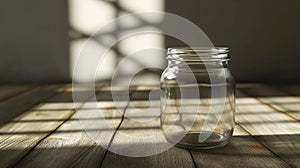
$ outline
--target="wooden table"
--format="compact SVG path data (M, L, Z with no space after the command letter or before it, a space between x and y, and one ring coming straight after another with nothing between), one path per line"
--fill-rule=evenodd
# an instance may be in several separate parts
M92 139L81 126L77 118L73 103L71 85L59 84L55 85L0 85L0 167L144 167L252 167L300 167L300 85L276 86L257 84L238 84L235 135L227 146L216 149L195 151L173 147L165 152L156 155L145 157L131 157L118 155L106 150L96 143ZM129 134L142 134L148 131L147 124L143 127L136 127L132 125L129 119L120 115L113 120L115 128L120 131L125 130ZM103 97L98 100L108 113L116 113L114 104L110 102L110 87L103 85L96 86L96 94ZM132 101L141 97L157 86L133 86L130 93ZM112 145L119 142L114 140L114 135L110 140ZM151 126L151 130L159 129L159 125ZM123 114L130 110L126 108Z

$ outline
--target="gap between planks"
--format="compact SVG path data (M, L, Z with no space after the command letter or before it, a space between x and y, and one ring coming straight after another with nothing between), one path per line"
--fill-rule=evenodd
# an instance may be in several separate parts
M71 118L64 123L54 132L42 141L21 161L15 167L30 167L34 166L45 167L99 167L104 157L106 150L94 141L89 135L93 135L93 131L100 131L92 127L83 129L81 125L85 123L80 123L77 117L83 115L85 118L85 113L87 114L103 112L105 116L109 117L113 112L113 116L118 116L116 119L110 118L110 123L115 127L119 126L120 120L119 112L114 109L114 103L106 101L111 96L106 92L101 93L97 93L105 96L100 99L100 104L97 105L104 107L102 111L98 110L94 111L88 107L89 103L85 103L82 107L83 113L81 112L77 113L77 116L74 113ZM70 130L74 130L74 128L79 131L69 133ZM90 133L88 136L86 132ZM107 129L102 131L108 131ZM110 137L114 137L111 134ZM111 141L111 138L108 140ZM96 119L100 119L99 117Z
M114 162L110 162L116 166L119 165L127 166L123 164L130 162L131 161L128 166L134 164L142 166L148 166L144 164L161 165L169 166L161 160L161 158L167 159L167 158L171 160L175 158L176 160L178 152L182 154L181 159L186 159L190 161L186 154L182 153L182 150L177 148L173 148L175 149L170 149L173 151L168 151L168 153L164 153L160 155L146 158L138 159L119 156L116 156L114 154L108 153L109 157L114 158ZM196 152L192 151L193 154L196 155L195 160L196 164L200 165L198 167L203 166L203 162L208 161L211 159L211 162L218 163L219 161L219 164L221 159L218 158L224 157L224 153L211 150L210 152L200 154L201 158L199 160L199 152ZM271 164L279 166L285 167L286 165L275 158L267 160L269 162L267 162L263 159L256 158L256 160L254 156L254 158L249 158L250 160L259 161L263 164L266 163ZM244 152L248 150L249 152L249 150L255 153L252 148L255 147L260 149L265 147L252 142L254 140L250 140L250 145L249 149L245 150L245 147L243 147ZM232 153L237 152L234 150L238 150L239 146L236 146L236 144L232 144L234 145L228 148L230 149L231 147ZM55 132L53 134L49 136L40 143L41 145L42 143L46 144L49 139ZM234 142L238 143L243 142L243 139L238 137ZM272 156L272 153L268 150L266 150L270 152L265 153L263 149L265 155L268 156ZM108 164L107 159L103 160L106 161L106 166L105 163L103 167L108 166L106 167L113 166ZM243 128L245 128L248 132L250 127L242 124ZM94 157L93 154L88 153L90 157ZM60 128L64 127L66 124L62 124ZM261 139L258 138L259 142L259 144L261 143ZM255 132L249 132L255 135ZM178 166L178 162L174 162L177 164L174 164ZM221 156L219 157L213 157L211 156ZM162 161L161 163L158 163L158 161ZM246 159L243 156L242 159ZM227 155L230 154L231 153L227 153ZM30 157L31 159L35 157ZM80 164L81 163L75 162L76 163ZM34 156L38 156L36 155L31 155ZM245 143L243 144L247 144L249 143ZM245 152L244 155L246 155ZM58 141L53 141L56 142ZM36 151L38 150L33 150ZM205 156L207 157L202 157Z
M263 104L267 105L277 111L283 113L287 115L293 119L300 121L300 86L296 86L284 87L285 86L277 87L273 87L269 85L259 84L254 84L248 85L250 84L246 85L241 85L241 86L240 90L250 96L254 97Z
M259 85L254 88L250 89L245 89L245 87L241 88L242 92L237 93L241 96L246 100L241 99L240 104L237 108L237 112L241 114L236 116L237 123L246 130L261 143L277 156L283 160L287 163L292 167L300 167L300 141L298 140L300 137L300 125L299 121L289 115L288 116L289 111L284 111L280 109L282 100L284 104L285 98L281 99L280 97L272 97L280 93L281 97L283 93L268 86L263 85ZM253 113L253 117L244 114L247 113ZM249 97L247 97L243 92L246 92ZM274 107L274 101L277 104ZM249 124L251 123L259 123L257 124ZM296 100L300 103L299 99Z
M7 100L0 103L0 113L1 117L0 120L0 124L4 124L4 123L21 114L25 111L36 105L40 102L49 98L53 96L57 93L56 90L57 89L63 86L61 85L42 85L44 86L39 86L12 98Z
M150 136L156 133L159 128L159 123L157 120L145 123L131 120L127 118L134 114L136 111L135 107L140 108L138 107L146 108L150 105L148 101L142 101L142 99L147 98L148 100L148 90L154 88L150 87L143 88L139 86L132 94L131 98L137 98L137 101L131 101L129 106L126 110L124 114L126 116L120 126L118 133L112 141L112 144L110 150L114 151L119 150L123 151L130 148L137 148L147 150L151 150L147 144L159 143L159 141L143 142L138 143L134 141L130 141L133 139L124 139L120 137L121 134L133 137L142 137L146 135ZM116 154L110 151L108 151L106 156L101 166L102 168L111 167L131 167L129 168L140 167L191 167L191 168L195 167L190 154L188 150L173 147L168 150L159 154L145 157L133 157L122 155ZM149 115L144 118L148 120ZM152 102L155 107L156 102ZM141 115L138 119L143 119ZM145 95L138 95L136 94L147 94ZM137 129L142 127L146 129ZM157 108L159 109L159 105Z
M32 134L24 134L26 135L18 134L14 134L14 132L38 131L41 130L49 132L56 128L56 122L48 122L26 123L28 122L22 123L16 123L15 121L21 120L32 119L41 119L46 118L50 116L62 117L66 117L65 115L57 114L52 114L47 111L47 109L55 107L54 98L59 98L61 95L61 93L57 93L55 90L62 87L62 85L51 85L51 86L41 93L44 93L48 90L48 92L54 92L55 96L54 96L46 101L52 100L54 102L49 102L49 104L45 103L45 101L41 103L41 101L45 99L43 94L38 94L38 90L34 92L34 95L39 95L43 97L40 101L40 104L33 107L22 114L14 118L13 122L9 122L5 124L0 127L0 149L1 147L0 156L0 167L10 167L14 165L21 159L31 151L31 148L35 146L43 137L47 136L47 133L43 133L38 135ZM37 102L38 98L35 98L34 104L38 103ZM26 108L28 105L26 103ZM24 96L27 97L28 95Z

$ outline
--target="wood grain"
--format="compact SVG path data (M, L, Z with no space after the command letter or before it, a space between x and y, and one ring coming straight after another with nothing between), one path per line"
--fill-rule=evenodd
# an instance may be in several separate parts
M154 100L149 101L149 93L156 94L150 91L158 86L134 86L129 89L134 91L130 95L132 101L118 99L114 103L111 91L114 91L114 96L123 98L125 88L97 87L98 108L90 106L91 102L83 102L77 103L77 107L81 106L82 113L75 113L72 97L72 89L56 89L61 86L50 86L46 88L38 87L28 92L2 102L0 106L0 110L12 111L17 116L0 127L0 167L101 167L235 167L300 167L300 123L297 117L299 108L299 98L297 93L293 91L293 96L282 88L281 91L265 85L241 85L242 92L238 92L236 119L236 125L233 138L227 146L215 149L191 151L184 149L173 147L168 150L153 156L143 157L132 157L116 154L101 147L101 143L97 137L100 133L108 136L103 140L112 151L138 148L151 151L151 145L162 143L160 139L137 141L129 138L125 139L120 138L122 134L131 137L139 138L154 135L160 131L159 114L160 98L150 97ZM104 120L113 128L109 129L96 125ZM57 93L57 95L45 101L46 98ZM151 111L146 110L151 106ZM86 88L82 88L82 94ZM116 133L114 129L119 129Z
M238 98L237 103L236 122L239 124L253 135L271 135L294 134L300 134L300 123L296 120L283 113L277 111L273 108L265 104L263 104L258 100L254 98L250 97L246 97L246 95L238 91L238 95L243 95L243 98Z
M0 116L1 116L0 120L0 124L2 124L9 121L10 120L14 117L20 114L42 101L47 99L56 94L57 94L56 89L60 88L64 85L47 85L43 86L40 86L29 91L25 93L8 100L0 103Z
M119 155L109 152L105 158L104 162L102 166L102 167L115 168L141 168L141 167L145 168L162 167L169 168L178 167L193 168L195 167L193 163L193 161L188 151L184 149L174 147L166 151L156 155L145 157L132 157Z
M83 130L75 114L73 117L65 123L54 133L45 139L31 152L20 162L18 163L16 167L97 167L100 165L101 159L104 155L105 151L103 148L93 141L93 139L87 135L84 129Z
M222 168L227 167L232 168L230 167L235 167L239 168L240 167L289 167L289 166L266 148L254 138L252 137L246 132L237 124L235 128L236 131L229 144L223 147L219 148L206 150L192 151L192 154L195 160L197 167L218 167Z
M288 93L289 95L294 96L300 96L300 84L291 84L287 85L282 85L278 86L278 90L279 89Z
M280 87L284 90L290 91L290 92L295 94L293 96L289 93L280 90L275 87L272 87L268 85L261 85L263 84L257 85L254 84L247 87L240 88L242 89L240 90L251 96L256 98L263 103L268 105L280 112L284 113L293 118L299 121L300 121L300 96L296 93L300 93L299 88L294 86L295 87L289 86L291 87Z
M75 114L62 125L52 134L46 138L33 149L22 161L18 163L16 167L99 167L102 161L106 151L100 144L105 139L96 139L99 137L99 133L107 133L106 144L109 144L114 133L114 130L108 130L98 126L97 123L106 122L110 124L112 128L117 128L121 121L122 115L116 108L114 102L105 100L111 99L111 95L108 91L102 92L97 92L97 97L101 97L97 104L99 108L91 108L89 101L83 104L77 114Z
M155 152L155 144L164 143L158 137L155 139L148 139L142 137L148 137L158 135L160 132L159 113L159 101L153 101L150 103L149 101L145 101L145 98L149 98L144 93L150 93L144 90L150 88L140 88L135 91L132 95L132 99L138 98L137 101L132 100L125 112L125 117L122 122L117 134L113 140L111 145L110 150L119 152L126 151L130 151L130 156L119 155L109 152L107 154L101 167L111 167L115 168L120 167L165 167L194 167L193 161L191 156L188 150L173 147L168 150L158 154L146 157L130 157L134 155L138 156L139 153L135 153L135 150ZM152 111L146 111L151 104L153 106ZM125 138L120 135L125 135L129 138Z
M0 167L8 167L16 164L20 160L38 144L41 140L47 136L58 127L69 117L74 113L72 98L71 93L60 93L52 98L39 104L15 118L7 124L1 126L0 131Z
M37 86L31 85L3 85L1 86L0 87L0 102L10 99L34 88L35 87Z
M300 144L299 140L300 130L300 122L292 118L284 113L278 111L269 105L263 104L258 100L254 98L249 97L241 92L237 92L242 98L237 99L237 109L236 122L266 147L278 156L288 164L293 167L300 167ZM250 93L249 89L246 93Z

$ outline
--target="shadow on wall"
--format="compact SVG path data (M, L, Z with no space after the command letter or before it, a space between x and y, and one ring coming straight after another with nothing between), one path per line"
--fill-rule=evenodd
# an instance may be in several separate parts
M72 40L70 44L71 54L70 58L71 66L71 71L75 72L73 78L77 82L83 82L103 81L110 81L112 76L122 83L131 76L135 76L135 82L158 83L162 71L157 70L165 67L165 53L157 53L157 54L142 52L150 48L164 48L164 39L162 35L152 33L139 33L144 29L156 30L156 24L161 22L164 18L155 18L139 17L131 15L118 21L114 19L134 12L147 11L157 11L162 12L164 9L164 0L119 0L115 1L87 0L69 0L71 35ZM121 40L119 39L130 32L135 32L140 34L130 36ZM101 52L105 53L106 49L110 49L108 53L104 55L100 55ZM156 69L150 68L146 68L141 71L142 67L159 67ZM99 66L96 74L94 71L94 66ZM93 54L85 54L83 53L94 50ZM88 46L86 42L91 35L94 35L89 39ZM84 58L84 61L76 61L81 58ZM87 49L82 52L82 48ZM107 28L109 25L109 29L103 30Z
M132 12L149 10L164 11L171 12L191 20L207 33L216 46L229 46L231 50L231 69L238 82L300 82L300 77L295 73L300 71L299 58L297 50L300 46L300 37L299 33L300 25L297 21L300 17L299 9L300 5L299 1L292 0L285 3L270 0L262 1L257 0L251 1L239 1L195 0L184 2L177 0L168 1L164 4L156 0L147 5L136 0L126 1L122 0L109 2L90 0L73 0L69 1L51 0L41 2L37 0L29 0L25 2L17 2L6 0L0 2L0 21L1 25L0 32L0 48L1 52L0 59L0 83L60 82L69 82L71 78L71 72L74 62L74 55L77 51L74 46L80 47L82 40L86 39L91 31L94 23L84 19L89 16L94 16L101 19L104 23L118 16ZM119 47L121 54L127 55L133 52L136 40L134 38L122 43ZM108 60L111 66L100 72L109 76L119 61L119 53L113 52ZM150 45L164 47L162 37L154 38ZM176 41L166 37L166 46L175 46L182 45ZM70 26L77 31L71 31L71 38L75 37L80 39L69 41L69 34ZM97 3L100 8L107 7L106 10L98 10L93 3ZM162 58L158 62L161 66L165 65ZM87 16L79 15L81 10ZM106 16L96 11L104 11ZM77 21L83 21L79 24L73 24ZM139 40L147 37L135 37ZM69 54L69 46L71 42L71 51ZM120 7L125 8L120 11ZM157 72L153 72L158 77Z

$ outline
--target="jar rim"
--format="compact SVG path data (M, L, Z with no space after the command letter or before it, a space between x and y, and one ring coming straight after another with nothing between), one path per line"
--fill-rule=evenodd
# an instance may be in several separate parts
M227 53L229 52L229 48L227 47L170 47L172 48L168 48L167 53L169 54L186 53L192 52L195 53L209 53L220 54Z
M192 60L197 61L200 57L201 61L209 61L226 60L230 60L228 53L229 53L229 48L227 47L171 47L173 48L168 48L167 53L167 60L179 60L177 59Z

